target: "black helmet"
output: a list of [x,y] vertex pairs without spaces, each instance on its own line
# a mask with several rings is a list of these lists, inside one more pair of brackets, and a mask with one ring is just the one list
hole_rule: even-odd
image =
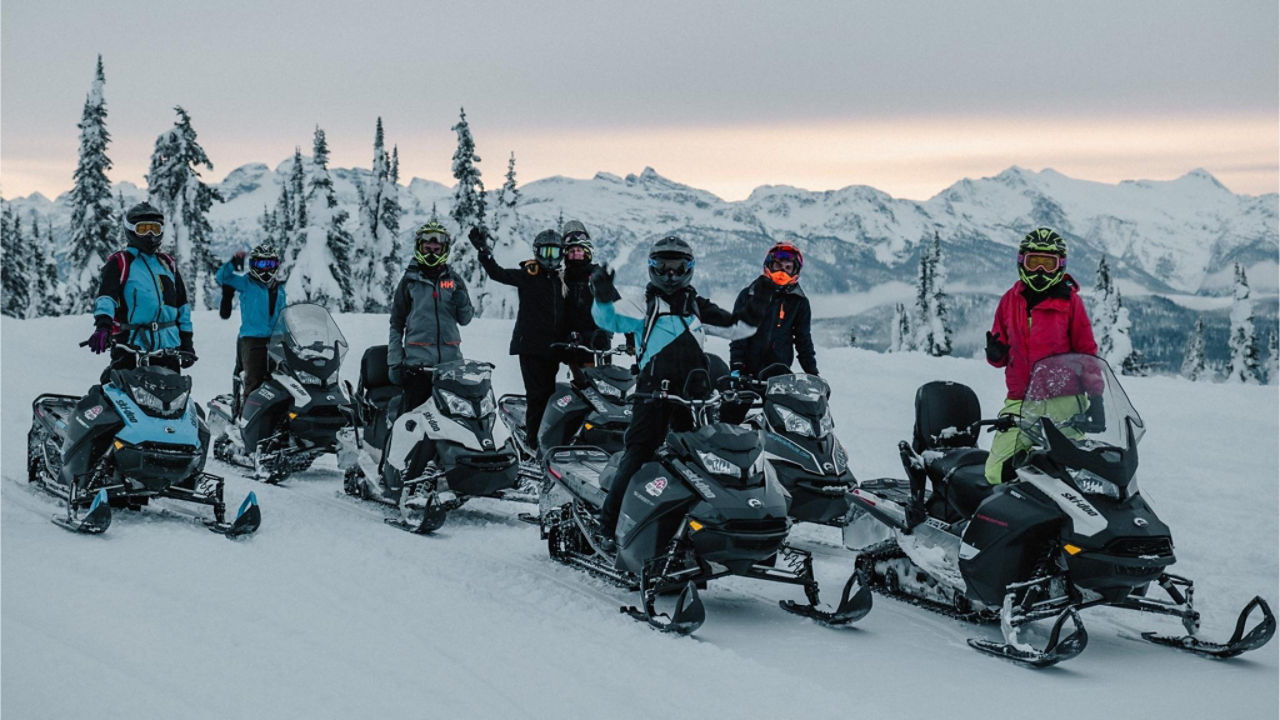
[[263,243],[252,249],[249,259],[249,272],[250,276],[265,284],[270,285],[274,280],[280,265],[280,257],[274,246],[268,243]]
[[689,285],[695,263],[691,246],[682,239],[672,236],[668,236],[656,242],[651,248],[648,260],[650,282],[662,293],[669,294]]
[[[571,264],[589,263],[593,261],[593,254],[594,248],[589,235],[584,225],[575,219],[564,224],[562,239],[566,263]],[[568,254],[572,248],[580,248],[584,251],[583,258],[569,258]]]
[[552,270],[557,270],[561,266],[563,245],[560,235],[555,230],[547,229],[538,233],[533,242],[534,255],[537,263],[545,269]]
[[128,238],[128,244],[143,252],[153,253],[159,249],[163,238],[164,214],[146,200],[133,206],[124,215],[124,225]]

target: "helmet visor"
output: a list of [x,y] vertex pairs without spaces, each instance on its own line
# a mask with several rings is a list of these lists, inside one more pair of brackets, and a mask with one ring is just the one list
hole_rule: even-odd
[[438,253],[448,246],[449,239],[445,235],[438,233],[420,234],[416,240],[417,250],[424,253]]
[[1028,272],[1034,272],[1055,273],[1065,266],[1065,259],[1055,254],[1047,253],[1028,252],[1023,254],[1020,259],[1021,266]]
[[691,259],[680,257],[651,257],[648,262],[652,272],[662,275],[683,275],[692,271],[695,262]]
[[161,236],[163,233],[163,223],[158,221],[150,220],[146,220],[133,223],[125,222],[126,228],[130,231],[139,236]]
[[278,269],[280,262],[278,258],[266,257],[251,258],[250,263],[250,267],[255,270],[262,272],[270,272]]
[[554,245],[541,245],[534,250],[538,258],[550,260],[555,260],[561,258],[562,249],[560,246]]

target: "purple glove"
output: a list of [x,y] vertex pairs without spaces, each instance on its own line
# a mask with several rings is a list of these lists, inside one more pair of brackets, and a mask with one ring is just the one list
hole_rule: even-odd
[[98,327],[86,342],[93,353],[101,353],[109,349],[110,345],[111,328]]

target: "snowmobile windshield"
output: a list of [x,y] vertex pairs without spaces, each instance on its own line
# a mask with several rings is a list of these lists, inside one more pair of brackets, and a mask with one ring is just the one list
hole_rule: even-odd
[[327,310],[318,304],[304,303],[290,305],[283,310],[274,327],[269,346],[269,354],[274,362],[286,366],[307,384],[328,384],[337,380],[336,375],[348,348],[347,341]]
[[488,363],[465,359],[437,364],[434,369],[435,386],[445,388],[466,397],[481,397],[489,391],[493,366]]
[[1023,430],[1039,445],[1047,446],[1047,439],[1043,436],[1042,419],[1046,419],[1077,447],[1087,451],[1106,446],[1124,449],[1137,444],[1145,430],[1144,423],[1106,362],[1094,356],[1081,354],[1061,354],[1042,359],[1033,366],[1021,412]]
[[821,377],[807,374],[791,374],[775,376],[768,380],[766,394],[769,396],[782,395],[796,398],[805,402],[815,402],[828,398],[830,394],[829,385]]

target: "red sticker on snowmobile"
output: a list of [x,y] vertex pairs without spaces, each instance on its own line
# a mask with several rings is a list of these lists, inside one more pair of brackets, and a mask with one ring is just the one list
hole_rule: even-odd
[[668,483],[667,479],[664,477],[658,477],[645,485],[645,489],[648,494],[654,497],[660,496],[665,489]]
[[103,410],[103,406],[99,405],[86,410],[84,414],[85,419],[91,421],[97,418]]

